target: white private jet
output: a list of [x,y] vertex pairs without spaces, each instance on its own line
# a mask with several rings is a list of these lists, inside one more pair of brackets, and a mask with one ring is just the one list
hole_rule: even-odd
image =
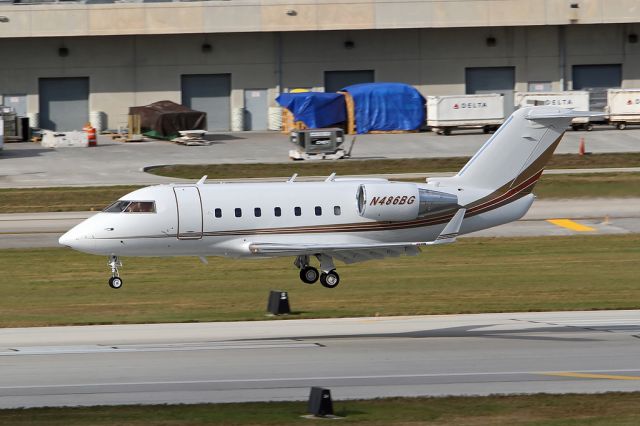
[[[311,285],[319,279],[323,286],[334,289],[340,281],[333,259],[349,263],[405,254],[415,255],[425,246],[452,243],[460,235],[515,221],[526,213],[534,201],[532,190],[572,119],[597,114],[552,107],[527,107],[514,112],[454,177],[429,178],[426,183],[391,182],[384,179],[336,178],[334,173],[322,182],[295,182],[295,176],[285,182],[205,184],[206,176],[194,184],[175,184],[151,186],[131,192],[102,211],[71,229],[58,240],[60,244],[86,253],[108,255],[112,274],[108,284],[113,288],[120,288],[124,281],[119,277],[120,256],[197,256],[206,261],[205,256],[222,256],[252,258],[292,256],[302,281]],[[318,260],[320,270],[310,265],[313,257]]]

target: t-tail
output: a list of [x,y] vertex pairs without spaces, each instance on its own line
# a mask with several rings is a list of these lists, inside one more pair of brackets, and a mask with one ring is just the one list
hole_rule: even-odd
[[596,113],[542,106],[523,108],[515,111],[455,176],[455,181],[464,187],[475,187],[481,189],[508,191],[516,188],[531,190],[541,175],[545,166],[551,158],[564,133],[574,118],[601,115]]
[[[457,191],[461,205],[467,209],[466,218],[482,216],[463,225],[463,232],[469,232],[517,220],[525,214],[533,201],[533,197],[529,196],[558,145],[564,133],[574,118],[598,116],[603,114],[543,106],[522,108],[513,113],[456,175],[450,178],[442,178],[428,179],[429,183],[436,186],[447,187]],[[500,208],[510,204],[507,209]]]

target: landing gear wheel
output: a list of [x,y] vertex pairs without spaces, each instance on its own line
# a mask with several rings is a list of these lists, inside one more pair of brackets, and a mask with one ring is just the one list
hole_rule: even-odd
[[123,280],[119,277],[116,276],[109,279],[109,286],[114,289],[118,289],[122,287],[123,283]]
[[308,265],[300,270],[300,278],[303,282],[307,284],[311,284],[315,283],[318,279],[319,277],[319,273],[317,269]]
[[335,270],[333,270],[327,273],[322,273],[320,276],[320,282],[324,287],[329,288],[333,288],[337,287],[340,281],[340,280],[339,276]]

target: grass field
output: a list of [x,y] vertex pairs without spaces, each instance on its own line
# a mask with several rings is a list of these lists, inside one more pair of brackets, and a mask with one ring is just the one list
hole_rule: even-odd
[[[140,187],[137,186],[109,186],[111,187],[33,188],[9,189],[0,189],[0,213],[64,211],[78,211],[101,210],[122,196]],[[536,186],[534,191],[536,195],[542,198],[610,197],[640,197],[640,173],[603,173],[599,174],[555,175],[545,175]]]
[[[401,398],[355,401],[334,402],[334,413],[345,418],[334,421],[343,424],[405,426],[413,425],[529,426],[634,426],[640,424],[640,393],[609,393],[594,395],[581,395],[577,394],[551,395],[424,398]],[[42,425],[55,426],[108,425],[131,426],[158,425],[170,426],[174,425],[189,426],[213,424],[220,425],[315,425],[333,421],[323,420],[309,420],[300,417],[306,413],[306,402],[274,402],[266,403],[100,407],[78,408],[51,408],[20,410],[0,410],[0,424],[15,426],[33,426]]]
[[[191,179],[197,179],[207,174],[210,179],[218,179],[264,177],[270,177],[274,176],[287,177],[295,173],[307,176],[326,176],[335,171],[338,175],[349,175],[399,173],[456,172],[468,161],[469,157],[453,157],[451,158],[420,158],[372,160],[349,160],[310,162],[295,162],[272,164],[263,163],[253,164],[240,164],[177,165],[163,166],[150,170],[151,173],[166,176]],[[558,154],[553,156],[547,167],[551,169],[570,168],[640,167],[640,153],[613,153],[611,154],[598,154],[581,156],[576,154]]]
[[0,303],[0,327],[82,324],[141,323],[245,320],[264,320],[269,289],[288,290],[293,313],[289,318],[342,317],[519,311],[575,310],[640,308],[640,286],[637,279],[640,275],[640,234],[624,235],[522,238],[466,238],[450,246],[435,247],[416,257],[408,257],[351,265],[338,265],[343,283],[333,291],[318,285],[304,285],[299,280],[291,258],[268,260],[235,260],[212,258],[207,266],[195,258],[124,258],[125,266],[121,271],[125,284],[121,290],[112,290],[106,285],[109,274],[106,257],[86,255],[65,249],[2,250],[0,256],[0,269],[11,272],[3,279]]

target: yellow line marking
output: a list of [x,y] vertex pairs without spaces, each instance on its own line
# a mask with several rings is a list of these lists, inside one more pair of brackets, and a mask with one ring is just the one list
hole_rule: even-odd
[[550,376],[567,377],[576,378],[597,379],[620,380],[640,380],[640,376],[630,376],[618,375],[598,374],[584,373],[564,372],[559,372],[557,373],[542,373],[543,375]]
[[583,232],[595,231],[595,228],[580,224],[574,221],[567,219],[549,219],[546,221],[557,226],[563,227],[574,231]]

